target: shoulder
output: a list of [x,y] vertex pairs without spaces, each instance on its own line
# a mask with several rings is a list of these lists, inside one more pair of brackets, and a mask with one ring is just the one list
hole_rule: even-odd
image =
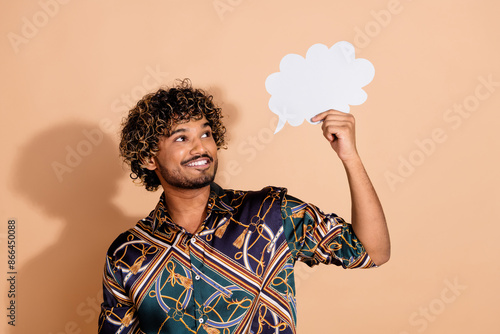
[[151,233],[152,223],[150,217],[142,219],[137,222],[135,226],[119,234],[113,241],[110,245],[106,254],[110,257],[115,257],[121,253],[129,245],[134,244],[138,242],[141,243],[143,242],[141,235],[148,235]]
[[223,189],[225,199],[227,203],[232,206],[239,205],[244,203],[249,204],[257,202],[261,203],[270,200],[277,200],[281,201],[285,196],[287,192],[286,188],[274,186],[267,186],[259,190],[243,190]]
[[225,202],[231,209],[232,215],[235,220],[256,223],[257,221],[266,222],[266,225],[279,229],[282,224],[282,218],[281,209],[283,200],[286,193],[286,188],[273,186],[268,186],[258,190],[237,190],[225,189]]
[[115,257],[117,253],[127,245],[134,237],[133,233],[132,232],[132,228],[128,230],[119,234],[110,245],[107,252],[108,257]]
[[223,192],[225,196],[232,197],[239,197],[243,196],[248,197],[259,196],[271,194],[275,194],[286,193],[287,189],[283,187],[273,186],[266,186],[259,190],[242,190],[226,189],[220,188],[219,193],[220,194]]

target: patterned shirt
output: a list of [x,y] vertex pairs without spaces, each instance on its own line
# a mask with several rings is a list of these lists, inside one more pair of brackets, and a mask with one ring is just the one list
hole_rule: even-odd
[[285,188],[267,187],[259,191],[244,191],[224,190],[213,182],[207,206],[207,216],[197,232],[192,234],[175,224],[168,215],[163,194],[155,209],[131,229],[119,236],[109,248],[104,273],[104,300],[99,320],[99,333],[206,333],[210,334],[263,333],[296,333],[296,303],[293,265],[298,260],[312,266],[321,263],[340,265],[344,268],[366,268],[375,266],[354,233],[351,226],[335,214],[325,214],[313,205],[305,203],[287,194]]

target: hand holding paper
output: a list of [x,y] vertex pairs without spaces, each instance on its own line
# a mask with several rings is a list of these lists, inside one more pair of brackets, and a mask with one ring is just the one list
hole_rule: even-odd
[[310,120],[313,122],[322,122],[321,127],[325,138],[329,141],[331,146],[342,161],[346,161],[359,158],[356,147],[355,136],[355,120],[353,115],[335,110],[329,110],[315,116]]

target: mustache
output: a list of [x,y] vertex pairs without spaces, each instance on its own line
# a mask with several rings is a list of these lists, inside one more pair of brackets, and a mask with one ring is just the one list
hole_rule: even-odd
[[213,162],[213,158],[208,154],[206,153],[204,154],[195,156],[195,157],[188,159],[182,162],[183,166],[185,164],[189,164],[191,162],[201,158],[207,158],[211,161],[209,162]]

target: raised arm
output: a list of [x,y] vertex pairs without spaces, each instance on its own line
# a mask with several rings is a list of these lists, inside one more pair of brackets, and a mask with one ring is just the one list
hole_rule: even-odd
[[313,122],[322,121],[322,126],[323,134],[342,162],[346,171],[351,195],[352,224],[354,232],[365,248],[370,257],[376,265],[381,265],[389,260],[390,256],[390,240],[386,222],[382,207],[375,190],[363,165],[356,148],[355,135],[355,120],[352,114],[348,114],[334,110],[330,110],[321,113],[312,118]]

